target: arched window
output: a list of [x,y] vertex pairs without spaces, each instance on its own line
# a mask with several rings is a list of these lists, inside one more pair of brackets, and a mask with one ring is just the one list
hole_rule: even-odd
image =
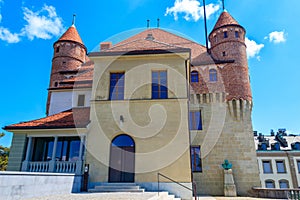
[[120,135],[116,137],[112,140],[112,146],[123,147],[131,147],[135,146],[133,139],[129,136],[124,134],[122,135]]
[[191,74],[191,82],[199,82],[199,75],[197,71],[192,71]]
[[281,179],[283,180],[279,180],[279,184],[280,188],[286,189],[289,188],[289,182],[287,180]]
[[209,80],[212,82],[216,82],[217,80],[217,70],[213,69],[210,69],[209,72]]
[[268,188],[275,188],[275,182],[272,180],[266,180],[265,183],[265,187]]

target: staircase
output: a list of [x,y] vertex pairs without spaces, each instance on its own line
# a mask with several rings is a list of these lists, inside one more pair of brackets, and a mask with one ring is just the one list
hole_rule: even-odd
[[[126,193],[132,193],[133,196],[135,192],[136,193],[144,193],[145,191],[145,189],[141,188],[137,184],[133,183],[101,183],[101,185],[98,185],[93,188],[94,189],[89,189],[88,192],[93,193],[115,193],[119,192]],[[167,192],[157,192],[146,192],[149,193],[153,193],[153,195],[152,197],[147,199],[148,200],[182,200],[179,198],[175,198],[175,196],[173,195],[171,195]]]
[[90,189],[89,188],[88,192],[144,192],[144,189],[141,189],[137,184],[133,183],[100,183],[102,184],[94,187],[96,188]]

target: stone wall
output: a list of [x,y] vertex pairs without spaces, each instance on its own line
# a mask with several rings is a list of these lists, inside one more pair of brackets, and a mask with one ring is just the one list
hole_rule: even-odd
[[9,199],[14,200],[44,196],[60,194],[69,194],[72,192],[80,192],[81,184],[81,176],[76,176],[73,174],[65,174],[43,173],[39,173],[17,172],[0,172],[0,199]]

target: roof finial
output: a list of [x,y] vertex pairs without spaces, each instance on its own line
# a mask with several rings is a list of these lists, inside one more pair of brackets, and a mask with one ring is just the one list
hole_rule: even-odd
[[225,2],[226,1],[222,0],[223,11],[225,11]]
[[75,25],[76,14],[73,14],[72,26],[76,26]]
[[158,17],[157,22],[157,28],[161,27],[160,26],[160,19]]
[[150,20],[148,18],[147,23],[147,28],[151,27],[150,26]]

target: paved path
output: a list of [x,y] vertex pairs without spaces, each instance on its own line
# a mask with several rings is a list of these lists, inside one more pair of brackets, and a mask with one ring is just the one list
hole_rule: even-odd
[[[155,197],[158,194],[154,192],[134,193],[129,193],[123,192],[125,193],[81,193],[77,194],[59,195],[47,196],[43,197],[31,198],[21,199],[24,200],[150,200]],[[265,199],[260,198],[242,197],[212,197],[209,196],[205,197],[198,197],[198,200],[267,200]]]
[[33,198],[27,198],[23,200],[148,200],[157,195],[157,193],[150,192],[138,193],[129,193],[123,192],[125,193],[83,193],[77,194],[61,195],[57,195],[41,197]]

